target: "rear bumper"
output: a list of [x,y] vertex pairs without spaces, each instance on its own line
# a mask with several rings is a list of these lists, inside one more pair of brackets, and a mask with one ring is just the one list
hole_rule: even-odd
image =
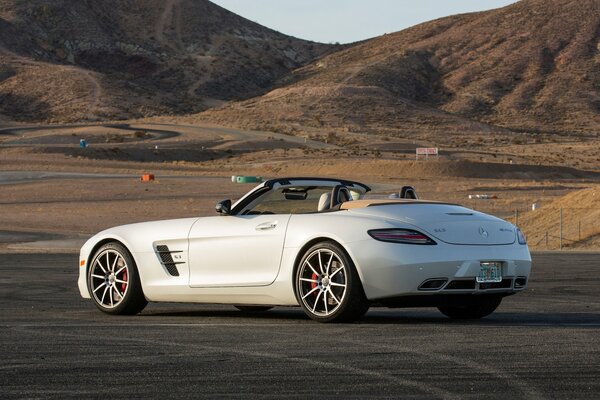
[[[463,294],[513,294],[526,288],[531,268],[531,258],[527,246],[523,245],[474,246],[456,245],[441,243],[431,246],[408,245],[382,242],[374,240],[366,240],[345,245],[355,263],[367,298],[374,301],[381,299],[403,296],[432,296],[446,294],[450,295]],[[481,261],[497,261],[502,263],[502,275],[503,281],[497,284],[478,284],[475,279],[479,272]],[[443,284],[432,289],[423,290],[423,283],[432,279],[439,279]]]

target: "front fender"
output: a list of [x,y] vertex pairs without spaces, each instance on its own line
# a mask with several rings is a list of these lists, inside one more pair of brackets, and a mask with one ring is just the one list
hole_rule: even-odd
[[[80,250],[79,263],[79,267],[78,288],[82,297],[87,299],[92,298],[87,284],[87,276],[91,261],[97,249],[106,243],[113,242],[119,242],[128,249],[131,249],[131,245],[124,237],[108,231],[103,231],[93,236],[85,242]],[[130,251],[130,252],[137,266],[138,264],[135,253]]]

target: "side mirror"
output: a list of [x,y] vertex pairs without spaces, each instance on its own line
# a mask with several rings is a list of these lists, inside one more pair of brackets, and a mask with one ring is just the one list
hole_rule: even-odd
[[231,200],[227,199],[221,201],[217,203],[215,208],[217,213],[221,214],[222,215],[230,215],[231,211]]

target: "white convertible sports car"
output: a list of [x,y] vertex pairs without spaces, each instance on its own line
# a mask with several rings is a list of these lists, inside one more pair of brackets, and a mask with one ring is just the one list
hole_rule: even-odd
[[369,187],[361,183],[338,179],[310,178],[281,178],[263,182],[232,205],[230,199],[217,203],[218,216],[149,222],[116,227],[100,232],[85,243],[80,252],[79,291],[84,298],[91,298],[100,310],[112,314],[136,314],[150,302],[187,302],[232,304],[244,311],[262,311],[277,306],[300,306],[310,318],[323,322],[353,321],[362,317],[371,305],[394,307],[436,307],[449,318],[481,318],[493,312],[504,298],[526,288],[532,262],[525,238],[518,228],[504,220],[453,204],[418,200],[414,188],[404,187],[396,199],[364,199]]

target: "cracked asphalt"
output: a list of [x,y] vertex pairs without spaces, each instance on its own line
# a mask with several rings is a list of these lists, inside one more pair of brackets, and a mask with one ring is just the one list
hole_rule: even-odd
[[0,254],[0,398],[250,398],[484,398],[488,399],[525,398],[599,398],[600,386],[600,253],[534,253],[534,267],[528,291],[505,299],[499,309],[489,317],[475,322],[453,322],[434,309],[395,309],[373,308],[360,323],[328,325],[311,322],[298,308],[277,308],[260,314],[243,313],[230,306],[182,304],[151,304],[139,315],[131,317],[108,316],[97,311],[91,302],[80,298],[76,286],[77,254]]

